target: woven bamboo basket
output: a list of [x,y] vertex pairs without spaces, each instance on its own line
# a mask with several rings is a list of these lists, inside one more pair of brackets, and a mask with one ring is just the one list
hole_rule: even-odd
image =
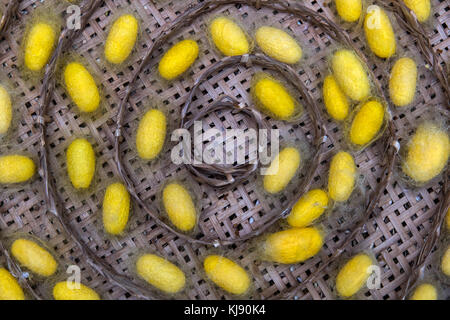
[[[252,299],[336,299],[334,284],[338,266],[353,253],[369,250],[381,268],[381,284],[379,289],[366,289],[357,297],[365,299],[402,299],[406,289],[433,272],[432,252],[438,252],[441,239],[439,226],[448,207],[447,173],[423,187],[411,187],[399,176],[396,143],[407,139],[421,120],[440,111],[448,119],[449,96],[448,79],[450,5],[447,1],[432,0],[432,21],[419,28],[408,10],[384,0],[374,2],[387,8],[395,28],[399,55],[410,55],[418,61],[419,79],[415,102],[407,108],[389,107],[392,119],[382,137],[363,151],[354,153],[360,176],[360,195],[351,214],[335,211],[321,223],[326,230],[326,242],[319,254],[301,264],[283,265],[260,261],[255,247],[266,232],[280,229],[290,206],[310,187],[325,187],[331,158],[338,150],[345,149],[344,127],[329,118],[323,106],[322,85],[328,70],[328,58],[333,49],[351,46],[363,56],[380,96],[385,95],[392,61],[378,59],[370,53],[360,24],[341,23],[332,0],[302,1],[264,1],[128,0],[81,1],[83,30],[65,33],[68,40],[57,48],[57,54],[42,75],[30,77],[23,71],[21,57],[21,41],[29,18],[42,6],[50,5],[54,13],[63,16],[69,3],[61,1],[11,1],[18,6],[2,0],[2,13],[8,12],[1,21],[0,55],[2,71],[12,85],[15,112],[14,129],[8,138],[0,143],[0,154],[18,152],[30,155],[41,167],[31,182],[19,186],[2,187],[0,194],[1,265],[6,266],[20,279],[30,298],[46,298],[49,282],[23,273],[8,253],[11,238],[20,234],[28,234],[38,238],[54,253],[63,268],[75,264],[81,268],[82,282],[99,292],[104,299],[149,299],[172,298],[203,299],[233,299],[209,281],[203,273],[202,258],[210,252],[218,252],[235,260],[251,274],[253,282]],[[170,148],[166,148],[163,155],[151,163],[138,161],[134,147],[135,126],[149,105],[157,105],[167,113],[175,129],[183,121],[201,117],[204,128],[247,128],[254,124],[246,113],[224,108],[211,112],[203,112],[225,95],[251,106],[250,88],[252,75],[262,70],[268,70],[287,82],[305,107],[305,114],[293,124],[264,117],[261,124],[267,128],[279,128],[283,143],[304,143],[309,145],[311,155],[307,169],[298,176],[294,187],[281,196],[269,197],[262,191],[257,171],[227,188],[217,188],[193,178],[190,168],[170,162]],[[207,27],[210,18],[224,13],[240,22],[252,37],[257,26],[272,25],[288,31],[304,48],[305,56],[299,64],[288,67],[266,60],[256,46],[252,56],[226,62],[208,39]],[[87,64],[102,87],[102,110],[91,117],[80,115],[72,104],[60,80],[60,61],[73,54]],[[184,270],[188,279],[188,287],[180,297],[162,296],[139,282],[134,273],[133,261],[140,252],[155,252],[174,262]],[[201,212],[196,233],[188,236],[174,232],[162,219],[160,192],[166,182],[175,179],[187,181],[195,191],[196,202]],[[132,213],[126,235],[119,237],[109,237],[102,231],[101,204],[107,183],[123,179],[133,195]],[[139,39],[134,51],[123,67],[113,67],[105,62],[103,50],[109,27],[118,13],[134,12],[140,23]],[[72,189],[66,175],[65,151],[70,141],[83,135],[93,142],[97,158],[96,178],[93,187],[81,194]],[[168,82],[158,76],[157,65],[163,53],[175,42],[187,38],[198,40],[201,54],[190,70],[177,80]],[[443,297],[448,297],[448,288],[442,283]]]

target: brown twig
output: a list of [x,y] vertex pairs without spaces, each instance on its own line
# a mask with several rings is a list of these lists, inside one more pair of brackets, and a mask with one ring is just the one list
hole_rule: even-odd
[[19,0],[13,0],[9,1],[3,14],[0,20],[0,35],[3,35],[4,31],[5,33],[6,31],[16,15],[21,1]]

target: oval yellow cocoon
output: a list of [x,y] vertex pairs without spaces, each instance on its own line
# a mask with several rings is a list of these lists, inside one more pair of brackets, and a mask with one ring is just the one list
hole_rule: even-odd
[[81,64],[76,62],[72,62],[67,65],[64,71],[64,79],[67,90],[73,101],[82,112],[93,112],[99,107],[100,101],[100,94],[94,79],[87,69]]
[[52,275],[56,272],[58,265],[57,261],[54,258],[48,251],[33,241],[25,239],[18,239],[13,242],[11,248],[11,252],[14,257],[20,264],[24,266],[32,272],[44,277],[48,277]]
[[262,74],[259,79],[255,80],[251,90],[259,106],[265,113],[282,120],[287,120],[293,117],[296,109],[296,102],[283,84],[266,74]]
[[354,22],[358,20],[360,18],[362,10],[362,1],[360,0],[335,0],[337,12],[342,19],[347,22]]
[[240,26],[236,24],[233,20],[225,17],[216,17],[211,23],[209,27],[212,39],[217,48],[225,55],[228,56],[243,55],[249,53],[250,46],[245,33]]
[[264,255],[265,259],[283,264],[292,264],[302,262],[312,257],[318,253],[322,247],[323,243],[323,236],[317,228],[313,227],[309,227],[307,228],[294,228],[274,233],[268,236],[264,244]]
[[6,89],[6,88],[1,85],[0,86],[0,135],[7,133],[11,125],[12,119],[12,103],[10,95]]
[[105,56],[108,62],[115,64],[120,64],[128,58],[134,47],[137,39],[139,26],[138,21],[132,14],[124,14],[117,19],[113,24],[109,32],[105,45]]
[[55,45],[57,34],[53,27],[49,24],[40,22],[42,23],[37,23],[33,26],[31,28],[25,42],[25,50],[24,59],[25,65],[29,70],[34,71],[40,71],[47,63],[53,51]]
[[263,181],[264,190],[269,193],[274,194],[282,191],[289,183],[294,176],[300,166],[301,160],[301,156],[299,151],[295,148],[291,147],[287,147],[282,150],[278,154],[267,169],[264,176]]
[[330,116],[334,119],[340,121],[344,120],[348,116],[349,110],[349,102],[347,98],[337,83],[333,75],[329,75],[324,79],[323,90],[324,104]]
[[18,282],[17,279],[12,276],[9,271],[4,268],[0,268],[0,300],[25,300],[25,296],[23,291]]
[[414,12],[419,22],[423,22],[427,21],[430,15],[431,11],[431,4],[430,0],[403,0],[403,1],[408,8]]
[[165,142],[167,130],[167,121],[166,117],[162,111],[156,109],[152,109],[147,112],[142,119],[139,124],[137,133],[136,138],[136,147],[139,155],[142,159],[149,160],[153,160],[159,155],[163,148]]
[[116,235],[120,235],[124,230],[127,224],[129,218],[130,204],[130,196],[125,186],[121,183],[114,183],[109,185],[105,193],[103,201],[103,224],[105,229],[109,234]]
[[145,254],[138,259],[136,263],[137,274],[143,279],[153,286],[166,293],[174,294],[182,290],[185,286],[186,281],[184,272],[170,262],[154,254]]
[[446,131],[443,130],[433,123],[426,123],[419,126],[415,133],[406,146],[406,156],[402,164],[402,169],[405,174],[418,183],[424,183],[436,177],[445,167],[449,158],[450,146],[449,137]]
[[430,284],[426,283],[425,283],[418,286],[417,287],[414,291],[410,299],[411,300],[437,300],[438,298],[438,293],[436,287]]
[[26,181],[32,178],[36,171],[36,167],[32,159],[25,156],[19,155],[8,155],[4,156],[0,156],[0,184],[8,184],[21,183]]
[[75,139],[70,145],[67,151],[66,157],[67,159],[67,166],[68,174],[73,186],[77,189],[85,189],[89,187],[93,178],[95,171],[96,162],[95,155],[92,145],[85,139]]
[[328,181],[328,190],[330,198],[335,201],[342,202],[348,200],[353,190],[355,185],[356,173],[356,166],[353,158],[348,152],[341,151],[336,154],[333,158],[330,165],[330,169]]
[[171,80],[176,78],[185,72],[194,62],[198,58],[199,48],[197,42],[193,40],[184,40],[179,42],[170,48],[165,54],[160,61],[158,69],[160,74],[163,78],[167,80]]
[[415,94],[416,90],[417,74],[417,66],[414,60],[408,57],[404,57],[399,59],[394,65],[392,69],[389,83],[389,87],[390,97],[395,106],[405,106],[411,103],[414,99]]
[[351,124],[349,135],[350,141],[354,144],[359,146],[363,146],[371,142],[376,136],[379,132],[383,124],[385,116],[385,110],[383,105],[379,102],[375,100],[365,102],[362,106],[356,113]]
[[[100,296],[92,289],[80,283],[78,284],[79,288],[72,287],[68,285],[67,281],[63,281],[55,284],[53,291],[53,296],[55,300],[100,300]],[[70,285],[75,286],[75,283]]]
[[396,41],[394,32],[388,16],[379,6],[371,5],[367,10],[367,12],[364,23],[364,29],[366,38],[369,46],[374,54],[381,58],[390,58],[396,51]]
[[366,254],[358,254],[352,258],[342,267],[337,276],[336,281],[336,289],[339,295],[339,296],[347,298],[352,296],[362,289],[370,275],[369,267],[373,265],[373,259]]
[[287,219],[290,226],[295,227],[306,227],[312,223],[322,215],[326,208],[328,204],[328,197],[327,193],[320,189],[313,189],[301,197],[294,206],[290,214]]
[[235,262],[227,258],[216,255],[209,255],[204,261],[204,267],[206,274],[211,281],[229,293],[237,295],[241,295],[247,292],[250,286],[251,282],[250,278],[245,270]]
[[442,271],[446,276],[450,277],[450,246],[448,246],[443,256],[441,263],[441,267]]
[[301,59],[302,55],[302,50],[301,48],[294,38],[284,31],[280,29],[268,26],[263,26],[258,28],[256,32],[255,37],[257,43],[263,52],[270,57],[276,60],[289,64],[295,64]]
[[197,221],[197,214],[195,206],[190,194],[183,186],[177,183],[171,183],[165,187],[163,191],[163,203],[167,214],[170,220],[176,227],[182,231],[188,231],[192,230],[195,226]]
[[341,49],[334,53],[331,60],[331,65],[334,77],[342,90],[345,94],[347,96],[354,100],[359,101],[363,100],[369,96],[370,92],[370,84],[368,76],[361,62],[354,52],[346,49]]

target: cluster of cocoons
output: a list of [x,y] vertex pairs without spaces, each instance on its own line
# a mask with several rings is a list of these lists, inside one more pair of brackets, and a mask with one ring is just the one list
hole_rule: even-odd
[[336,278],[336,288],[337,294],[341,297],[346,298],[350,298],[361,290],[365,285],[370,275],[369,269],[374,263],[373,259],[368,255],[364,253],[356,255],[346,262],[344,266],[340,269],[338,274]]
[[0,85],[0,136],[6,134],[9,130],[11,126],[13,115],[13,113],[11,97],[8,91],[4,86]]
[[0,184],[13,184],[26,182],[32,178],[36,172],[36,167],[34,161],[30,158],[26,156],[20,155],[5,155],[0,157]]
[[96,164],[95,152],[90,142],[83,138],[79,138],[74,140],[69,146],[67,150],[66,156],[67,164],[67,169],[70,180],[72,184],[75,189],[86,189],[90,186],[94,176]]
[[161,111],[157,109],[151,109],[145,113],[139,124],[136,137],[136,146],[139,157],[145,160],[153,160],[160,154],[163,148],[167,132],[167,119],[165,114]]
[[167,185],[164,189],[162,195],[164,208],[167,215],[172,224],[181,231],[186,232],[192,231],[196,225],[197,219],[197,211],[195,205],[191,196],[187,189],[181,184],[175,182]]
[[283,191],[295,175],[299,168],[301,163],[301,154],[296,148],[292,147],[287,147],[282,149],[279,153],[274,159],[266,171],[263,180],[263,186],[265,191],[271,194],[275,194]]
[[119,235],[123,234],[128,222],[130,211],[130,196],[125,186],[121,183],[113,183],[107,187],[104,197],[103,202],[103,225],[106,232],[112,235]]
[[43,277],[49,277],[55,274],[58,267],[58,263],[55,259],[50,252],[35,242],[31,240],[21,238],[14,241],[11,247],[11,253],[14,258],[20,263],[20,265],[26,268],[36,275]]
[[62,281],[55,284],[52,291],[53,297],[56,300],[68,300],[81,301],[100,300],[100,297],[98,293],[92,289],[81,283],[76,284],[66,281]]
[[109,32],[105,45],[104,53],[107,61],[113,64],[121,64],[129,57],[135,45],[138,36],[139,24],[137,19],[131,14],[124,14],[115,20]]
[[26,68],[32,71],[41,71],[48,62],[54,49],[56,43],[58,31],[51,24],[43,22],[38,22],[32,26],[26,37],[24,45],[24,61]]

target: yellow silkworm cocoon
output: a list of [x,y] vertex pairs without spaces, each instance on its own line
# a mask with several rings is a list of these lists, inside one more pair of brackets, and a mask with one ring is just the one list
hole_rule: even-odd
[[198,58],[199,48],[197,42],[193,40],[184,40],[179,42],[170,48],[165,54],[160,61],[158,69],[160,74],[163,78],[167,80],[171,80],[176,78],[185,72],[194,62]]
[[331,60],[331,65],[334,77],[342,90],[345,94],[347,96],[354,100],[361,101],[368,97],[370,93],[370,84],[368,76],[361,62],[354,52],[346,49],[342,49],[335,52]]
[[295,148],[291,147],[287,147],[280,151],[279,153],[272,162],[266,171],[263,180],[264,191],[274,194],[282,191],[289,183],[294,176],[300,166],[301,160],[301,156],[299,151]]
[[360,0],[335,0],[337,12],[342,19],[347,22],[354,22],[358,20],[360,18],[362,10],[362,1]]
[[306,228],[294,228],[274,233],[268,236],[264,244],[264,256],[266,260],[272,261],[283,264],[292,264],[302,262],[312,257],[318,253],[322,247],[323,243],[323,237],[320,231],[314,227],[310,227]]
[[263,52],[270,57],[281,62],[289,64],[293,64],[298,63],[302,56],[302,49],[294,38],[284,31],[280,29],[268,26],[263,26],[258,28],[256,32],[255,37],[257,43]]
[[423,22],[427,21],[430,15],[431,11],[431,4],[430,0],[403,0],[403,1],[408,8],[413,11],[417,18],[419,22]]
[[174,294],[182,290],[185,286],[186,281],[185,274],[176,266],[170,262],[154,254],[145,254],[138,259],[136,263],[137,274],[143,279],[153,286],[166,293]]
[[262,110],[266,113],[273,116],[278,119],[287,120],[293,117],[296,109],[296,102],[283,84],[266,74],[262,74],[260,78],[255,81],[252,87],[252,92],[254,97]]
[[207,277],[217,285],[229,293],[237,295],[241,295],[247,292],[250,286],[251,282],[250,278],[245,270],[235,262],[227,258],[216,255],[209,255],[204,261],[204,267]]
[[448,246],[444,254],[442,259],[441,266],[442,271],[446,276],[450,277],[450,246]]
[[337,83],[333,75],[329,75],[324,79],[323,90],[324,103],[328,113],[334,119],[340,121],[344,120],[348,116],[349,110],[349,102],[347,98]]
[[177,183],[171,183],[164,188],[163,193],[163,203],[167,214],[170,220],[176,227],[182,231],[190,231],[195,227],[197,219],[197,214],[195,206],[191,196],[187,190],[181,185]]
[[0,86],[0,135],[6,134],[11,125],[12,119],[12,104],[10,95],[6,89],[6,88],[1,85]]
[[137,39],[139,26],[138,21],[132,14],[124,14],[117,19],[113,24],[109,32],[105,45],[105,56],[108,62],[115,64],[120,64],[128,58],[134,47]]
[[417,128],[416,132],[406,146],[406,157],[402,164],[402,169],[405,174],[415,181],[421,183],[427,182],[437,176],[445,167],[448,160],[450,149],[450,144],[448,134],[434,123],[426,123],[421,125]]
[[414,60],[408,57],[404,57],[399,59],[394,65],[392,69],[389,83],[389,87],[390,97],[395,106],[405,106],[411,103],[414,99],[415,94],[416,90],[417,74],[417,66]]
[[374,264],[372,258],[366,254],[358,254],[349,260],[342,268],[339,272],[336,279],[336,289],[339,295],[339,296],[347,298],[352,296],[362,289],[365,286],[366,282],[370,275],[370,267]]
[[27,36],[25,43],[25,55],[24,59],[25,65],[29,70],[34,71],[40,71],[47,63],[51,55],[54,48],[57,36],[56,32],[53,27],[49,24],[41,22],[42,23],[36,23],[30,30]]
[[68,174],[73,186],[77,189],[85,189],[89,187],[93,178],[95,171],[96,162],[95,155],[92,145],[85,139],[75,139],[70,145],[67,151],[66,157],[67,159],[67,166]]
[[367,10],[367,14],[364,23],[364,30],[367,41],[370,48],[374,54],[381,58],[390,58],[396,51],[396,41],[394,31],[388,16],[379,6],[371,5]]
[[[92,289],[80,283],[76,284],[71,282],[70,285],[67,281],[63,281],[55,284],[53,291],[53,296],[55,300],[100,300],[100,296]],[[79,288],[75,287],[79,285]]]
[[67,90],[73,101],[82,112],[93,112],[100,106],[100,94],[94,79],[87,69],[81,64],[76,62],[72,62],[67,65],[64,71],[64,79]]
[[21,183],[26,181],[33,177],[36,171],[36,167],[32,159],[25,156],[19,155],[8,155],[4,156],[0,156],[0,184],[8,184]]
[[125,186],[121,183],[114,183],[109,185],[105,193],[103,201],[103,224],[106,231],[110,234],[114,235],[118,235],[122,234],[127,224],[129,218],[130,206],[130,196]]
[[25,239],[18,239],[13,242],[11,248],[11,252],[15,259],[23,266],[24,266],[32,272],[44,277],[48,277],[53,275],[57,271],[58,263],[50,253],[39,245],[33,241]]
[[353,158],[348,152],[341,151],[334,156],[332,160],[330,165],[330,169],[328,181],[328,191],[330,198],[335,201],[342,202],[348,200],[353,190],[355,185],[356,173],[356,166]]
[[418,286],[417,287],[414,291],[410,299],[411,300],[437,300],[438,298],[438,293],[436,287],[430,284],[426,283],[425,283]]
[[354,144],[359,146],[363,146],[367,144],[373,140],[379,132],[383,124],[385,116],[385,110],[383,105],[379,102],[375,100],[365,102],[362,106],[357,112],[352,122],[349,134],[350,141]]
[[249,53],[250,46],[245,33],[240,26],[230,19],[225,17],[216,17],[211,23],[209,27],[213,42],[216,46],[224,55],[229,56],[243,55]]
[[25,295],[17,280],[11,275],[9,271],[4,268],[0,268],[0,300],[25,300]]
[[326,208],[328,204],[328,197],[327,193],[320,189],[313,189],[300,198],[294,206],[290,214],[287,219],[290,226],[295,227],[305,227],[311,224],[322,215]]
[[159,110],[155,109],[147,111],[142,119],[139,124],[137,133],[136,138],[136,147],[139,155],[142,159],[149,160],[153,160],[159,155],[163,148],[166,136],[167,128],[167,120],[165,114]]

